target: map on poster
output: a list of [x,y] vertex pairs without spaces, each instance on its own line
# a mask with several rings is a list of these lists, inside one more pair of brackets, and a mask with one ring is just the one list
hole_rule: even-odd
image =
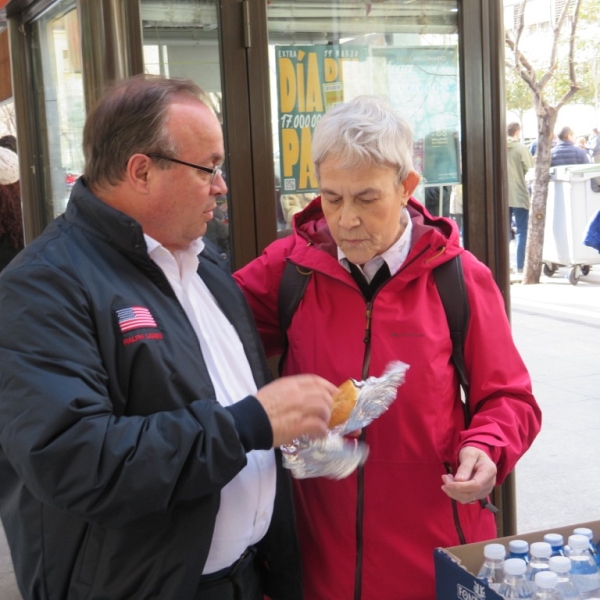
[[458,183],[460,179],[459,162],[459,103],[457,48],[450,46],[382,47],[351,45],[275,46],[277,88],[281,194],[294,194],[318,191],[311,155],[312,132],[323,114],[334,105],[362,94],[372,94],[386,96],[413,128],[415,168],[422,174],[426,185]]

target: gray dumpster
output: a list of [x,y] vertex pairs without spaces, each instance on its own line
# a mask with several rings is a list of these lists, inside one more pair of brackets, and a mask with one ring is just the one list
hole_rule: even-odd
[[589,221],[600,209],[600,164],[588,164],[586,165],[570,165],[551,168],[548,192],[543,252],[543,271],[546,276],[552,276],[560,266],[570,267],[569,280],[571,284],[576,285],[581,275],[588,275],[592,265],[600,264],[600,252],[583,244],[584,235]]

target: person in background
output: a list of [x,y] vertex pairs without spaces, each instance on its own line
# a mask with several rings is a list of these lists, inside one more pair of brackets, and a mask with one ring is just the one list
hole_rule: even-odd
[[[540,411],[532,394],[530,378],[513,341],[502,297],[488,268],[460,246],[458,228],[452,219],[432,216],[411,194],[420,180],[412,165],[412,130],[384,100],[361,96],[328,110],[316,127],[312,139],[313,158],[321,195],[293,218],[294,234],[271,243],[261,256],[233,274],[250,304],[268,355],[278,355],[283,350],[277,294],[286,261],[303,273],[312,273],[287,331],[288,344],[283,374],[315,372],[338,385],[350,377],[358,381],[381,376],[390,361],[401,360],[410,366],[391,408],[363,430],[361,436],[371,448],[365,465],[343,480],[316,478],[294,480],[306,599],[328,600],[359,598],[363,600],[431,600],[435,595],[433,552],[437,546],[445,547],[497,537],[494,515],[482,505],[496,483],[501,483],[533,441],[540,428]],[[466,425],[457,373],[451,360],[452,346],[446,316],[434,278],[433,269],[460,254],[471,315],[463,353],[470,379],[469,407],[470,423]]]
[[219,257],[225,267],[230,271],[230,261],[231,255],[229,233],[229,224],[227,212],[227,197],[216,198],[217,205],[213,211],[213,218],[207,224],[207,230],[205,234],[205,238],[211,241],[219,250]]
[[577,138],[577,146],[587,152],[588,151],[587,146],[587,141],[585,137],[583,136],[581,136]]
[[301,600],[302,595],[288,471],[283,471],[278,447],[302,434],[325,435],[335,386],[320,377],[308,374],[271,381],[259,339],[242,294],[219,261],[210,242],[202,240],[219,196],[228,193],[220,168],[224,155],[222,129],[200,89],[189,80],[142,76],[122,81],[109,91],[87,116],[83,137],[85,173],[75,184],[66,210],[0,274],[0,512],[11,551],[17,581],[24,600],[94,598],[117,600],[262,600],[264,593],[278,599]]
[[6,267],[10,262],[24,247],[23,222],[20,193],[19,172],[19,164],[17,154],[8,148],[0,147],[0,271]]
[[0,137],[0,147],[7,148],[17,154],[17,145],[16,136],[9,134],[4,136]]
[[[537,150],[538,140],[537,138],[532,141],[529,147],[529,150],[535,161]],[[551,147],[555,146],[557,142],[557,138],[556,133],[552,135],[551,143]]]
[[589,154],[591,158],[591,162],[600,163],[600,133],[598,128],[593,128],[592,132],[589,137],[587,143],[587,149],[589,150]]
[[579,164],[590,163],[589,157],[587,152],[574,144],[575,137],[571,128],[567,127],[563,127],[558,135],[559,142],[551,149],[551,167],[556,166]]
[[514,220],[516,231],[515,235],[517,244],[516,259],[517,272],[522,273],[524,267],[528,228],[530,204],[530,196],[528,187],[525,177],[530,168],[534,166],[533,158],[525,145],[520,142],[521,125],[517,122],[512,122],[507,126],[508,140],[507,144],[508,160],[508,169],[507,173],[508,183],[508,195],[510,226]]

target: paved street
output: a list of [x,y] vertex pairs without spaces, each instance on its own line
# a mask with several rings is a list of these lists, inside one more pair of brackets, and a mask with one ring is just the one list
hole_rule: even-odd
[[542,277],[543,283],[535,286],[511,285],[513,332],[518,346],[531,372],[535,394],[543,413],[542,431],[527,454],[521,460],[516,468],[517,524],[519,533],[600,519],[600,266],[596,265],[587,277],[582,277],[576,287],[568,283],[568,268],[561,269],[551,278]]
[[[516,472],[517,504],[517,521],[519,533],[600,519],[600,264],[574,286],[568,282],[568,269],[561,269],[551,278],[543,277],[541,285],[525,286],[515,282],[511,287],[512,321],[515,339],[532,376],[536,396],[543,412],[543,429],[528,453],[518,464]],[[0,600],[20,600],[14,581],[10,559],[3,533],[0,528]]]

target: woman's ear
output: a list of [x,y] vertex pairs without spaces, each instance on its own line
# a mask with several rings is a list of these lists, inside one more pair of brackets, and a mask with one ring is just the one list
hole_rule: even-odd
[[421,176],[414,170],[409,172],[409,173],[406,177],[402,182],[405,194],[408,196],[412,195],[412,194],[421,180]]

